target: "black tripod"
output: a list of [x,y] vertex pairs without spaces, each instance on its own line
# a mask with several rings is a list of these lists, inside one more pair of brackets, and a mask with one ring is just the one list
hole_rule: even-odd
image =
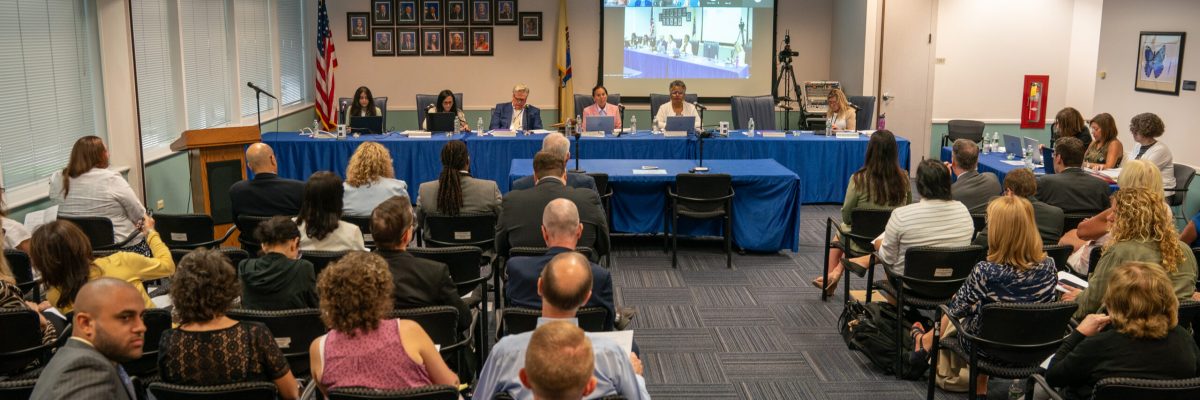
[[778,88],[782,83],[783,87],[783,95],[776,98],[779,103],[779,107],[785,110],[784,131],[790,130],[790,113],[793,108],[791,104],[794,101],[799,102],[799,99],[792,99],[793,89],[798,97],[801,93],[799,82],[795,79],[794,70],[792,65],[793,57],[798,56],[798,52],[791,49],[790,44],[790,32],[785,32],[784,47],[779,53],[777,58],[780,66],[779,71],[774,87]]

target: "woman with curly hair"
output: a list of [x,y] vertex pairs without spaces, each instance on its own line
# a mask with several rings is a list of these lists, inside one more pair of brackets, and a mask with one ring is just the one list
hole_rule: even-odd
[[[1101,246],[1108,242],[1111,216],[1114,208],[1110,207],[1094,216],[1080,222],[1077,228],[1064,233],[1059,241],[1059,245],[1070,245],[1075,249],[1068,261],[1069,266],[1078,273],[1086,273],[1088,269],[1091,248],[1095,246]],[[1118,186],[1122,188],[1142,188],[1158,193],[1163,193],[1162,177],[1157,167],[1148,161],[1140,160],[1133,160],[1125,163],[1117,180]]]
[[1093,138],[1091,145],[1086,148],[1083,167],[1092,169],[1099,170],[1116,168],[1123,160],[1124,150],[1123,145],[1118,138],[1118,133],[1114,119],[1109,113],[1102,113],[1095,116],[1089,123]]
[[344,188],[342,180],[331,172],[319,171],[311,175],[305,186],[303,201],[296,222],[300,230],[300,250],[305,251],[326,251],[365,250],[365,243],[360,228],[356,225],[342,221]]
[[344,189],[343,202],[343,213],[350,216],[365,217],[369,216],[374,208],[383,201],[394,196],[408,197],[407,183],[394,177],[393,160],[388,150],[382,145],[376,142],[367,141],[362,143],[351,157],[347,170],[347,178],[343,185]]
[[225,315],[241,292],[239,282],[234,268],[221,252],[200,248],[186,255],[180,262],[179,268],[171,281],[170,295],[179,327],[165,331],[161,337],[158,364],[163,382],[176,384],[208,386],[247,382],[274,382],[282,399],[295,399],[299,397],[299,388],[286,360],[269,330],[261,323],[236,321]]
[[1173,158],[1170,148],[1165,145],[1158,145],[1158,138],[1165,133],[1165,126],[1162,120],[1156,115],[1152,113],[1142,113],[1133,117],[1130,122],[1130,130],[1137,145],[1124,157],[1125,164],[1132,160],[1146,160],[1157,166],[1162,175],[1162,181],[1164,189],[1174,189],[1176,184],[1173,165]]
[[1132,261],[1149,262],[1161,265],[1174,286],[1174,292],[1179,299],[1189,299],[1196,290],[1197,264],[1192,252],[1179,240],[1170,211],[1164,203],[1161,192],[1140,188],[1120,189],[1113,197],[1113,212],[1110,224],[1110,238],[1103,248],[1102,256],[1093,272],[1088,277],[1089,287],[1081,291],[1077,289],[1063,294],[1063,300],[1075,300],[1080,306],[1074,317],[1080,319],[1100,309],[1106,289],[1119,265]]
[[1162,266],[1141,262],[1127,262],[1116,268],[1104,296],[1107,314],[1089,314],[1064,341],[1052,359],[1045,375],[1047,382],[1053,387],[1066,387],[1066,398],[1092,399],[1092,389],[1099,380],[1110,377],[1153,379],[1181,379],[1195,377],[1200,370],[1200,351],[1187,329],[1178,323],[1179,302],[1169,279]]
[[310,348],[311,375],[323,391],[344,387],[362,387],[385,390],[424,386],[432,384],[458,385],[458,378],[445,363],[428,334],[416,323],[409,320],[385,319],[392,308],[392,277],[386,261],[378,255],[364,252],[352,252],[332,264],[319,276],[317,288],[321,301],[321,319],[331,331],[313,341]]

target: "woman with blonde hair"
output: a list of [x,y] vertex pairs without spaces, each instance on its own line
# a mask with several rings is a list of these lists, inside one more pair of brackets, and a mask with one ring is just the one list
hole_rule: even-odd
[[1179,239],[1171,214],[1163,203],[1162,192],[1140,188],[1120,189],[1113,198],[1113,212],[1110,224],[1109,241],[1103,246],[1102,255],[1095,269],[1088,277],[1089,284],[1087,289],[1069,291],[1062,296],[1064,300],[1075,300],[1080,306],[1075,315],[1078,320],[1100,309],[1107,285],[1113,282],[1111,277],[1120,265],[1130,261],[1152,262],[1161,265],[1174,286],[1174,292],[1179,299],[1189,299],[1196,290],[1197,266],[1193,254]]
[[1143,262],[1127,262],[1115,268],[1103,299],[1108,314],[1088,314],[1066,339],[1052,359],[1045,376],[1050,386],[1067,388],[1066,398],[1091,399],[1092,389],[1099,380],[1111,377],[1151,379],[1181,379],[1195,377],[1200,370],[1200,351],[1187,329],[1178,324],[1178,300],[1171,282],[1162,266]]
[[[949,314],[942,317],[942,326],[951,327],[949,318],[961,318],[963,330],[973,335],[979,335],[979,318],[983,306],[992,303],[1041,303],[1054,301],[1056,296],[1057,273],[1053,259],[1046,255],[1034,218],[1032,204],[1026,199],[1014,196],[1002,196],[991,201],[987,208],[988,251],[986,260],[976,265],[949,304]],[[920,335],[916,341],[918,346],[910,361],[914,363],[927,363],[928,350],[932,345],[933,335],[917,323],[913,329],[914,336]],[[987,375],[980,375],[977,394],[986,394]],[[970,349],[970,343],[960,339],[960,344],[966,349]],[[979,356],[986,361],[988,355],[980,350]]]
[[1116,168],[1123,160],[1124,149],[1119,137],[1114,118],[1109,113],[1101,113],[1094,117],[1089,124],[1094,141],[1086,149],[1083,167],[1091,169],[1100,170]]
[[832,89],[828,96],[828,108],[826,116],[827,123],[830,124],[833,130],[856,130],[856,109],[849,104],[847,97],[841,89]]
[[[1058,244],[1065,245],[1070,245],[1077,251],[1085,249],[1087,245],[1103,245],[1109,230],[1109,220],[1113,210],[1111,206],[1109,208],[1094,216],[1081,221],[1076,229],[1066,232]],[[1163,189],[1161,174],[1156,166],[1148,161],[1140,160],[1132,160],[1125,163],[1117,180],[1119,188],[1142,188],[1162,193]],[[1085,253],[1081,261],[1085,267],[1087,262]],[[1167,207],[1163,198],[1163,207]]]
[[421,326],[411,320],[385,319],[393,307],[392,297],[393,283],[387,262],[377,254],[362,252],[351,252],[321,273],[317,284],[322,320],[331,331],[312,342],[310,348],[311,375],[322,391],[344,387],[364,387],[384,390],[426,386],[432,384],[458,385],[458,378],[446,365],[431,339]]
[[343,214],[351,216],[368,217],[376,206],[385,200],[394,196],[408,197],[407,186],[403,180],[395,179],[394,175],[393,160],[388,150],[382,145],[376,142],[368,141],[362,143],[351,157],[347,169],[347,177],[344,183],[344,189]]

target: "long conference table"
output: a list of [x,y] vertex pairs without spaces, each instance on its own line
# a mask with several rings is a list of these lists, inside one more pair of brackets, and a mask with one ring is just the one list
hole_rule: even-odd
[[673,57],[660,53],[643,50],[626,48],[623,53],[624,57],[623,66],[628,70],[636,71],[631,74],[630,78],[650,79],[668,79],[672,77],[687,77],[709,79],[746,79],[749,75],[749,65],[738,66],[724,65],[725,63],[697,56],[687,56]]
[[[1007,153],[997,152],[991,152],[989,153],[980,153],[979,156],[977,170],[982,173],[989,172],[995,174],[1002,185],[1007,174],[1013,170],[1024,167],[1022,160],[1007,160]],[[943,161],[950,162],[953,156],[951,146],[943,146],[941,153],[941,158]],[[1046,174],[1046,165],[1035,165],[1033,171],[1036,177],[1040,177]],[[1109,189],[1110,193],[1115,192],[1118,188],[1117,183],[1109,183]]]
[[[507,193],[509,186],[508,176],[513,159],[530,159],[540,148],[543,135],[518,135],[514,137],[497,137],[473,133],[437,134],[425,139],[409,138],[395,134],[348,137],[343,140],[310,138],[295,132],[274,132],[263,134],[262,141],[275,149],[280,176],[302,180],[319,170],[328,170],[344,177],[349,158],[363,141],[375,141],[384,145],[391,152],[396,177],[407,182],[410,195],[415,201],[419,184],[437,179],[441,168],[439,151],[448,140],[463,140],[467,145],[471,159],[470,170],[475,177],[497,181],[501,191]],[[802,132],[779,138],[757,135],[751,136],[735,130],[726,137],[704,139],[704,160],[772,159],[798,176],[805,186],[800,199],[802,203],[841,203],[845,195],[845,188],[850,176],[861,167],[869,137],[841,139]],[[579,140],[578,154],[585,161],[591,159],[661,159],[694,160],[700,157],[700,143],[696,137],[666,137],[642,131],[615,137],[584,137]],[[900,167],[909,169],[910,141],[897,137]],[[576,152],[575,139],[572,139],[572,155]]]

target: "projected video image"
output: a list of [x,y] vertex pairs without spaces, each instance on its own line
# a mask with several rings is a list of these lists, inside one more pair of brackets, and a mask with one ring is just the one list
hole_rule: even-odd
[[753,20],[752,7],[692,7],[626,7],[624,17],[623,76],[627,79],[750,79],[750,57],[752,44]]

